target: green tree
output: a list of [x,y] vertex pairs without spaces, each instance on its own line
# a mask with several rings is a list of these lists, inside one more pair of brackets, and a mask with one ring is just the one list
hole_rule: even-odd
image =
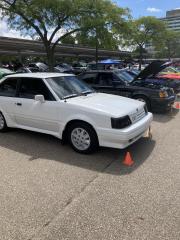
[[76,39],[75,36],[70,35],[68,36],[60,41],[62,42],[60,43],[65,44],[70,44],[74,45],[76,43]]
[[164,33],[162,38],[161,41],[157,41],[155,44],[155,49],[157,52],[157,56],[159,57],[163,57],[171,59],[171,58],[175,57],[179,58],[180,56],[180,32],[176,32],[172,30],[166,30]]
[[129,30],[126,36],[126,39],[125,44],[132,47],[133,45],[139,52],[139,69],[141,69],[142,62],[143,58],[143,54],[144,50],[146,44],[150,43],[153,44],[161,39],[162,39],[162,35],[164,34],[166,27],[165,23],[164,23],[156,18],[148,16],[149,17],[142,17],[136,20],[130,22],[129,26]]
[[40,39],[43,43],[47,54],[47,58],[48,64],[52,71],[54,64],[54,53],[57,45],[63,41],[70,36],[75,36],[79,32],[86,32],[91,29],[98,28],[105,25],[109,32],[113,27],[113,23],[116,19],[120,20],[123,14],[124,14],[124,10],[120,8],[109,0],[47,0],[0,0],[0,8],[3,17],[8,16],[7,21],[10,27],[20,31],[22,35],[26,36],[30,36],[35,39]]
[[90,21],[91,28],[90,28],[83,32],[79,32],[77,35],[77,41],[78,43],[88,45],[96,48],[96,64],[98,61],[98,49],[101,48],[105,48],[111,50],[118,50],[119,48],[119,34],[118,30],[120,29],[124,33],[129,16],[130,18],[129,9],[125,8],[121,8],[116,5],[111,3],[111,1],[106,1],[106,5],[102,2],[104,1],[94,0],[95,9],[94,16]]

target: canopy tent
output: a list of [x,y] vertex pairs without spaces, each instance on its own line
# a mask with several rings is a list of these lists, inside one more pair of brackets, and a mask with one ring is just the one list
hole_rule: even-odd
[[122,62],[120,60],[106,59],[107,60],[103,60],[98,63],[105,64],[118,64]]

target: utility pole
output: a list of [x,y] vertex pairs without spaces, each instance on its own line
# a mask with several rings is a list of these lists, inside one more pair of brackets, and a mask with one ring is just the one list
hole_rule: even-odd
[[[95,45],[96,43],[95,54],[96,68],[97,70],[98,60],[98,49],[99,45],[98,40],[98,29],[96,25],[95,30],[95,43],[96,41]],[[97,19],[97,0],[95,0],[95,15]]]
[[97,28],[96,29],[96,40],[95,38],[96,44],[96,51],[95,55],[96,67],[97,69],[98,61],[98,41]]

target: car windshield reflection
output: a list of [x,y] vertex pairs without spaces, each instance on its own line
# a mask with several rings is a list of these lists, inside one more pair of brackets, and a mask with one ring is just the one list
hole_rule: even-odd
[[89,94],[94,92],[94,90],[89,87],[89,86],[82,82],[80,80],[73,76],[64,76],[60,77],[56,77],[45,79],[56,94],[60,99],[66,99],[75,97]]
[[115,73],[118,78],[122,81],[130,83],[131,82],[134,80],[134,77],[130,75],[130,74],[125,71],[116,71]]

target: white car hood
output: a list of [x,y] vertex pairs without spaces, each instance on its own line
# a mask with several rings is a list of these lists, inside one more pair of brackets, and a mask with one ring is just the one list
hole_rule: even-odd
[[131,114],[137,111],[137,109],[142,109],[144,105],[144,103],[136,100],[120,96],[113,95],[109,94],[99,93],[94,93],[86,96],[82,96],[69,99],[67,99],[67,103],[71,104],[88,109],[94,111],[102,112],[103,114],[105,113],[114,117],[120,117]]

